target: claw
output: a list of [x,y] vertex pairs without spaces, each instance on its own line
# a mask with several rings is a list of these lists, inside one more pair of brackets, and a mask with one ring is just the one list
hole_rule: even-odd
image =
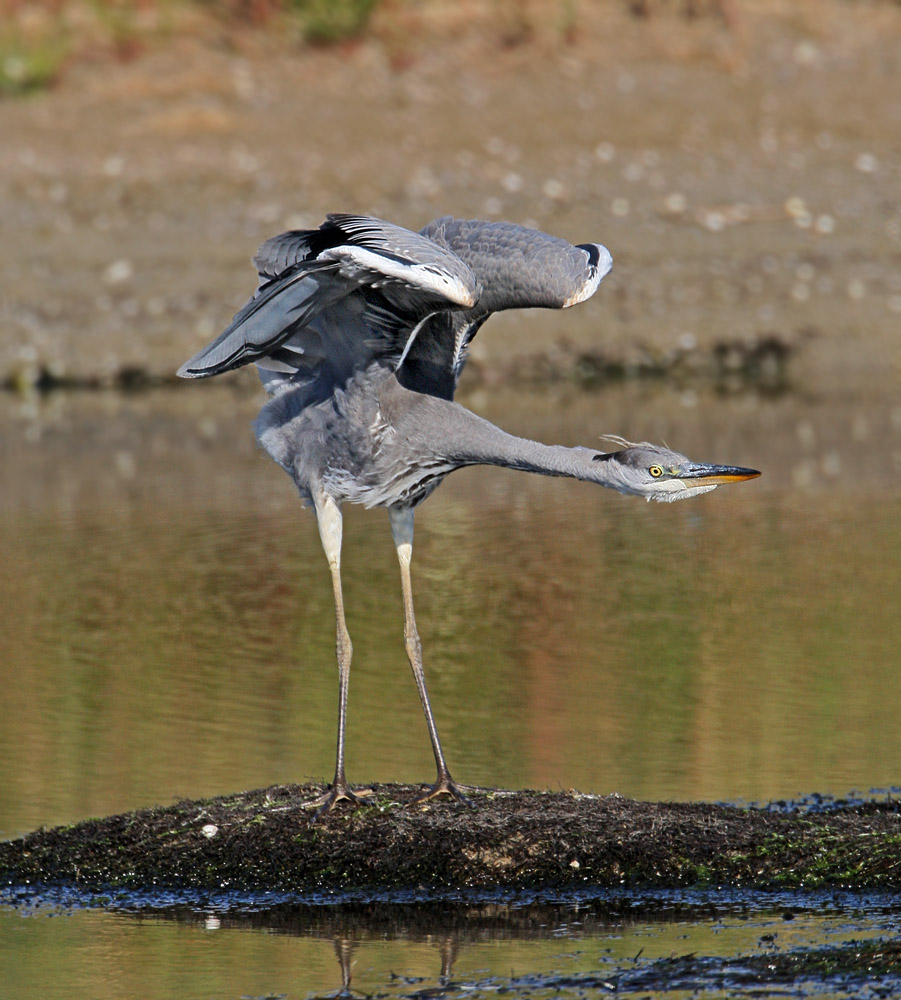
[[472,800],[467,797],[456,783],[451,779],[450,774],[440,774],[435,783],[427,788],[424,792],[412,800],[411,804],[423,803],[442,795],[450,796],[471,809],[476,808]]
[[315,823],[321,816],[331,811],[337,803],[343,800],[350,801],[354,806],[366,805],[368,797],[374,795],[374,791],[370,789],[361,789],[354,792],[345,782],[335,782],[323,795],[303,804],[303,809],[315,809],[316,811],[310,819],[311,824]]

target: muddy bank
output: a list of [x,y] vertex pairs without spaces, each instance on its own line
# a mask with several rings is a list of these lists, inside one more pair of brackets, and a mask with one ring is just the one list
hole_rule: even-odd
[[471,889],[550,889],[721,886],[806,889],[836,887],[892,891],[901,886],[901,811],[895,802],[834,803],[827,809],[798,808],[779,810],[692,803],[650,803],[576,793],[474,791],[475,810],[444,801],[410,806],[415,786],[376,785],[372,805],[354,810],[341,808],[312,825],[302,805],[322,789],[317,786],[279,786],[206,800],[188,801],[36,832],[0,845],[0,878],[7,883],[68,882],[83,888],[159,887],[331,893],[410,892],[439,896]]
[[398,34],[376,20],[367,39],[337,49],[303,49],[277,33],[184,27],[148,42],[134,57],[82,59],[71,66],[54,90],[0,103],[0,131],[16,138],[0,150],[0,204],[10,237],[0,247],[0,382],[20,386],[164,378],[227,323],[255,285],[249,258],[264,238],[285,228],[318,225],[326,211],[365,211],[417,228],[439,214],[510,219],[579,241],[604,241],[617,263],[597,296],[573,313],[497,317],[474,344],[472,360],[488,371],[540,366],[566,343],[592,378],[600,367],[637,371],[683,353],[716,370],[715,345],[784,345],[797,381],[885,383],[897,370],[896,329],[901,309],[897,75],[901,16],[896,5],[823,0],[814,7],[761,1],[735,4],[735,19],[667,17],[674,5],[652,5],[654,17],[636,18],[626,3],[581,5],[569,31],[559,32],[557,4],[528,4],[534,24],[498,30],[498,4],[420,4]]
[[[822,988],[827,983],[830,994],[855,988],[863,990],[875,980],[895,978],[901,973],[901,947],[897,941],[851,941],[839,947],[793,949],[783,953],[764,952],[725,959],[718,956],[699,956],[693,953],[657,960],[634,970],[626,970],[617,975],[594,975],[545,977],[539,984],[546,989],[593,989],[629,993],[646,990],[663,991],[698,991],[728,988],[730,997],[753,996],[782,996],[787,989],[801,993],[799,981]],[[892,986],[884,983],[875,995],[892,995]]]

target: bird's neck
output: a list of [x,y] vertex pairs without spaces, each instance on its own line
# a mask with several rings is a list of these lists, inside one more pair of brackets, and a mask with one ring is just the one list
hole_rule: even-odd
[[598,458],[602,454],[599,450],[581,446],[570,447],[559,445],[550,445],[509,434],[494,425],[475,417],[485,427],[479,427],[480,433],[472,436],[460,455],[466,464],[494,465],[542,475],[566,477],[597,484],[623,492],[632,492],[617,474],[618,467]]
[[601,454],[597,449],[544,444],[508,433],[456,403],[416,393],[410,393],[412,405],[398,408],[400,418],[395,424],[398,436],[410,453],[443,461],[453,467],[491,465],[544,475],[565,477],[591,482],[626,493],[633,492],[618,474],[616,464],[596,458]]

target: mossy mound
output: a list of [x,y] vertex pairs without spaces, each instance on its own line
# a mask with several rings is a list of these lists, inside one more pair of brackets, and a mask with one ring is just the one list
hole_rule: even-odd
[[322,791],[321,786],[291,785],[153,808],[31,833],[0,845],[0,878],[7,883],[66,882],[85,888],[124,887],[181,887],[326,893],[409,891],[438,895],[478,888],[527,889],[728,886],[751,888],[815,889],[837,887],[891,891],[901,887],[901,809],[893,802],[833,803],[828,810],[743,808],[700,803],[653,803],[561,792],[472,790],[473,810],[450,800],[408,805],[419,789],[400,785],[375,785],[371,804],[357,809],[339,807],[313,824],[303,804]]

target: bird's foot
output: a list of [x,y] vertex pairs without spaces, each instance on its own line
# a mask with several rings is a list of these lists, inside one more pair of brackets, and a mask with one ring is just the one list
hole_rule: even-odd
[[451,779],[449,773],[440,773],[435,783],[427,788],[418,796],[412,800],[410,804],[417,804],[427,802],[441,795],[450,796],[470,808],[475,808],[473,801],[465,795],[461,788]]
[[368,798],[374,795],[374,791],[370,789],[360,789],[356,791],[352,791],[346,781],[335,781],[323,795],[303,804],[303,808],[316,810],[309,821],[313,823],[323,815],[331,811],[337,803],[343,800],[349,801],[355,806],[366,805]]

